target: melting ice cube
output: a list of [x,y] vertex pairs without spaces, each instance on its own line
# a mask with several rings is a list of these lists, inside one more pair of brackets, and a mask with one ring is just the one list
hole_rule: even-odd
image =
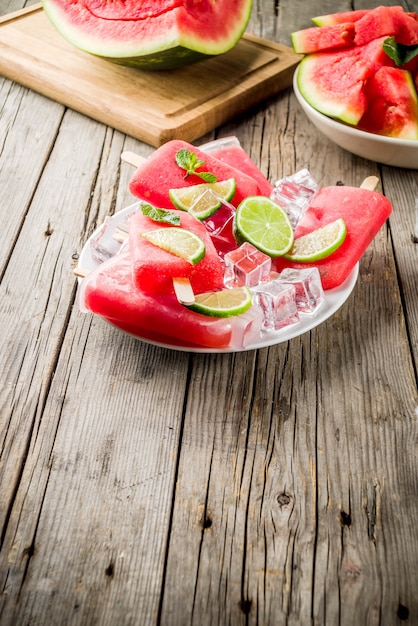
[[[233,218],[235,211],[235,207],[231,204],[223,199],[211,189],[206,189],[195,201],[189,211],[201,220],[211,235],[219,235],[225,227]],[[217,203],[221,204],[219,208],[206,218],[199,217],[199,213],[203,212],[208,207],[215,205]]]
[[324,293],[319,271],[317,267],[311,267],[304,269],[298,269],[286,268],[280,274],[278,280],[284,284],[291,284],[295,286],[296,294],[296,304],[299,312],[310,313],[315,312],[324,300]]
[[318,185],[307,169],[305,168],[292,175],[282,178],[276,182],[271,194],[271,199],[276,202],[286,210],[293,228],[295,228],[307,209],[313,197],[318,190]]
[[258,307],[254,305],[244,313],[233,318],[232,333],[230,344],[230,347],[241,350],[256,342],[260,338],[262,329],[263,319],[263,313]]
[[250,288],[269,280],[271,267],[271,258],[253,246],[252,244],[245,242],[239,247],[229,252],[224,256],[225,270],[224,282],[227,287],[246,286]]
[[284,284],[280,282],[280,278],[275,280],[259,285],[252,290],[255,304],[260,307],[263,313],[263,329],[268,331],[273,329],[278,330],[285,327],[299,322],[299,315],[296,303],[296,287],[292,284]]

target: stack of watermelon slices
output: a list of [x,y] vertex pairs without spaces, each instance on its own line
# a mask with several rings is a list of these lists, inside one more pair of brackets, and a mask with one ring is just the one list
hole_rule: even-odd
[[308,103],[322,113],[366,131],[397,138],[418,140],[418,14],[404,11],[401,6],[379,7],[375,9],[358,10],[316,17],[312,20],[316,26],[292,33],[291,38],[295,52],[305,54],[300,64],[298,74],[298,88]]

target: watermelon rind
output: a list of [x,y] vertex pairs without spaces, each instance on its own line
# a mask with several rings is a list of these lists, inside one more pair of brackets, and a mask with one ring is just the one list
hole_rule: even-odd
[[365,92],[368,102],[368,107],[358,126],[360,129],[390,137],[395,137],[401,139],[418,140],[418,98],[411,74],[406,70],[390,67],[382,67],[367,83]]
[[215,3],[210,0],[202,0],[197,8],[185,0],[172,0],[164,2],[157,0],[142,3],[135,0],[115,0],[111,3],[101,0],[42,0],[42,6],[51,23],[68,42],[87,53],[124,65],[153,70],[175,69],[227,52],[237,45],[244,33],[251,15],[252,0],[219,0]]
[[[328,87],[324,84],[323,80],[319,80],[317,72],[319,64],[323,66],[326,70],[327,63],[328,52],[311,54],[303,58],[299,65],[297,81],[299,90],[302,95],[309,104],[322,113],[329,116],[353,125],[357,124],[364,112],[366,104],[364,95],[362,93],[362,83],[356,82],[347,85],[345,90],[340,88],[337,82],[338,90],[335,89],[335,82]],[[327,76],[332,77],[332,69],[329,67],[327,72],[322,74],[326,83]]]
[[370,9],[360,9],[336,13],[317,16],[312,18],[312,22],[318,26],[322,27],[328,25],[333,25],[345,22],[353,22],[357,21],[370,11]]
[[321,52],[308,55],[303,58],[299,65],[298,80],[298,86],[301,94],[310,105],[325,115],[335,118],[352,125],[357,125],[367,107],[367,101],[364,91],[364,86],[368,78],[376,72],[386,61],[386,56],[382,47],[384,37],[374,40],[363,46],[355,46],[346,50]]

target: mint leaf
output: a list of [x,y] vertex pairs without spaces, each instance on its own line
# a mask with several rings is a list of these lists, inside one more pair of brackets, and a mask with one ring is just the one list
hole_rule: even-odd
[[207,183],[213,183],[217,181],[217,177],[209,172],[193,172]]
[[176,226],[180,225],[180,216],[174,212],[169,210],[157,208],[149,204],[142,204],[141,207],[142,213],[154,221],[159,222],[168,223]]
[[197,168],[201,167],[206,163],[202,160],[199,160],[196,154],[185,148],[181,148],[176,154],[175,159],[178,166],[185,170],[185,174],[184,178],[186,178],[190,175],[195,175],[199,177],[208,183],[212,183],[217,181],[217,177],[209,172],[196,172]]
[[399,67],[407,63],[416,56],[418,55],[418,45],[409,45],[397,43],[395,37],[391,36],[384,40],[382,46],[384,51],[395,63]]

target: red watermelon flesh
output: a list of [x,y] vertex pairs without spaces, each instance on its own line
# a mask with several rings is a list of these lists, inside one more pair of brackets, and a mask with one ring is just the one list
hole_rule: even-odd
[[343,218],[346,224],[347,232],[346,238],[341,246],[327,258],[310,263],[298,263],[279,258],[275,260],[278,272],[287,267],[300,269],[311,266],[318,266],[324,290],[335,288],[342,284],[349,275],[391,213],[392,209],[391,204],[387,198],[379,193],[364,189],[346,186],[333,186],[321,188],[314,198],[308,210],[295,230],[295,238],[302,236],[339,218]]
[[291,33],[291,39],[294,51],[298,53],[304,54],[338,48],[346,47],[354,42],[354,23],[350,22],[336,24],[309,28]]
[[363,9],[365,10],[358,9],[360,10],[355,10],[324,15],[318,16],[311,19],[318,26],[333,25],[342,23],[347,22],[356,22],[370,11],[372,9]]
[[92,312],[104,318],[117,327],[139,337],[170,344],[195,345],[213,348],[224,348],[230,343],[232,326],[229,320],[211,318],[192,312],[180,304],[174,295],[158,295],[151,296],[137,289],[133,284],[131,259],[129,253],[125,252],[112,258],[104,263],[82,281],[79,296],[80,311]]
[[418,44],[418,14],[406,14],[405,12],[403,19],[399,21],[398,27],[398,31],[395,38],[398,43],[406,45],[414,45]]
[[368,13],[355,23],[355,41],[356,45],[363,45],[374,39],[384,36],[393,35],[397,33],[400,21],[405,15],[402,7],[398,6],[384,7],[386,6],[380,6],[369,11]]
[[381,6],[369,11],[365,16],[355,23],[355,41],[356,45],[363,45],[373,39],[383,36],[394,36],[397,42],[406,45],[414,45],[418,43],[418,23],[412,15],[403,11],[402,7],[398,6],[387,7]]
[[145,232],[173,226],[170,224],[154,221],[139,211],[130,217],[129,228],[129,243],[132,260],[132,270],[135,285],[142,291],[151,294],[174,294],[172,278],[188,277],[195,294],[215,290],[223,287],[223,266],[206,227],[194,217],[185,211],[171,211],[180,217],[180,228],[188,229],[198,235],[204,242],[206,249],[205,257],[195,265],[157,246],[140,235]]
[[418,139],[418,100],[411,74],[407,71],[399,68],[387,67],[382,67],[368,80],[365,89],[368,105],[365,113],[359,123],[358,127],[367,131],[391,137],[396,137],[404,139]]
[[299,64],[298,75],[298,85],[301,93],[312,106],[324,114],[344,121],[350,124],[356,125],[363,115],[367,107],[367,101],[364,91],[364,85],[368,78],[376,72],[382,66],[393,63],[387,56],[383,50],[382,45],[384,37],[374,40],[363,46],[356,46],[345,50],[333,51],[312,54],[305,56]]
[[191,151],[205,164],[196,171],[208,171],[216,176],[219,182],[231,178],[236,179],[236,192],[231,202],[235,207],[246,197],[252,195],[260,195],[260,190],[255,180],[246,174],[209,154],[205,153],[187,142],[180,140],[173,140],[164,144],[151,154],[145,163],[138,168],[131,179],[129,189],[132,194],[157,207],[164,208],[169,208],[173,206],[169,196],[169,190],[202,183],[202,179],[195,175],[186,176],[186,171],[176,164],[175,158],[178,151],[184,149]]
[[241,171],[249,176],[257,182],[260,194],[269,197],[272,191],[273,186],[264,175],[244,149],[239,145],[230,143],[232,144],[224,147],[214,148],[210,149],[210,153],[218,159]]

